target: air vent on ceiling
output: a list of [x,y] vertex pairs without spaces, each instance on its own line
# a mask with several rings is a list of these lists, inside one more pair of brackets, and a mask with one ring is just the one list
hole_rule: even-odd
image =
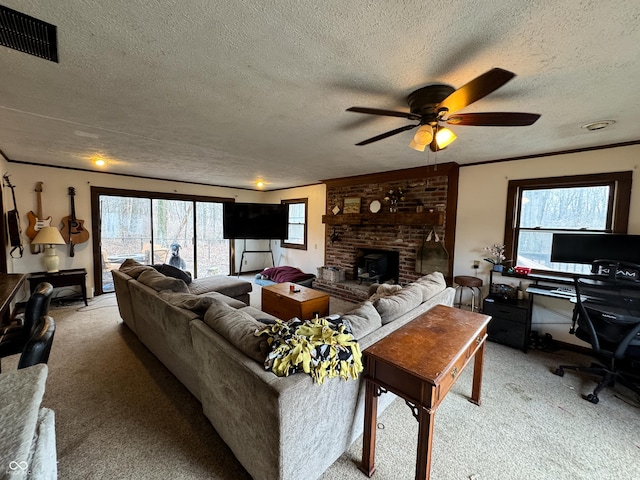
[[58,62],[57,41],[57,37],[56,26],[0,5],[0,44],[7,47],[42,58],[56,62]]

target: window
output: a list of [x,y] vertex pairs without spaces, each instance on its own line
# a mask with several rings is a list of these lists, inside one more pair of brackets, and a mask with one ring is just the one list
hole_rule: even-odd
[[113,281],[110,271],[119,268],[124,259],[131,258],[146,264],[167,263],[189,271],[195,279],[219,274],[231,274],[232,256],[229,241],[223,238],[222,225],[223,202],[230,200],[224,198],[136,191],[98,187],[91,187],[94,252],[101,252],[94,260],[94,282],[97,294],[113,291]]
[[307,223],[308,199],[294,199],[292,200],[282,200],[282,203],[288,205],[288,236],[282,243],[282,247],[286,248],[307,249]]
[[580,264],[554,263],[550,262],[552,234],[557,233],[626,233],[628,221],[632,172],[618,172],[614,173],[522,180],[513,180],[509,182],[507,215],[505,229],[505,255],[510,259],[514,259],[511,264],[531,268],[537,270],[571,273],[588,273],[591,266]]

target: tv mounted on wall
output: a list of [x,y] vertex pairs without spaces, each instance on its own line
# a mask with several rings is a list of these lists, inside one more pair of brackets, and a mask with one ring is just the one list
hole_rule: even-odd
[[223,204],[223,238],[228,239],[257,239],[261,240],[278,239],[285,239],[288,235],[288,210],[287,205],[283,204],[234,203],[231,202]]
[[599,259],[603,259],[640,264],[640,235],[612,234],[589,234],[567,233],[565,234],[553,234],[551,257],[551,262],[590,264]]

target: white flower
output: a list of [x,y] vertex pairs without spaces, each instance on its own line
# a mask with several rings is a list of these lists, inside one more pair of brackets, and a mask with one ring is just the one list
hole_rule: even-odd
[[488,247],[484,247],[483,250],[488,251],[491,258],[485,258],[484,260],[495,265],[500,265],[506,258],[504,254],[505,245],[494,244]]

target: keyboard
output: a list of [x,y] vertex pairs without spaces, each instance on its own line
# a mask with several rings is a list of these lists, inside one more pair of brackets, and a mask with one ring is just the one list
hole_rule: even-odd
[[539,285],[530,285],[527,289],[528,293],[536,295],[550,296],[562,298],[571,298],[576,296],[575,287],[571,286],[561,286]]

